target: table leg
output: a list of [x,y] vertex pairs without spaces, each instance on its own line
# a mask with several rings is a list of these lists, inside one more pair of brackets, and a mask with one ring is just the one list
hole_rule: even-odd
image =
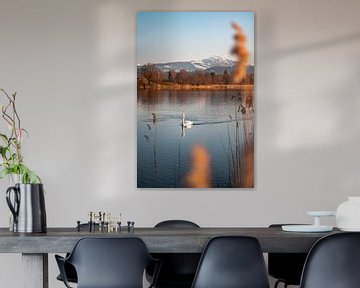
[[38,254],[22,253],[22,262],[23,284],[23,288],[48,288],[48,254]]

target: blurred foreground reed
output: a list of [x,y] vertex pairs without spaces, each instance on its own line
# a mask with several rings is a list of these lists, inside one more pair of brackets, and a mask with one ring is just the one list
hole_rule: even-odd
[[198,144],[193,147],[191,153],[191,170],[186,177],[186,182],[189,187],[196,188],[206,188],[211,187],[211,179],[210,156],[208,150],[203,146]]

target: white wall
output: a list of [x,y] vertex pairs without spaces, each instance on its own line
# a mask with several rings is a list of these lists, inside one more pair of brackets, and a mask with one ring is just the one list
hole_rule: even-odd
[[[185,218],[196,221],[202,226],[265,226],[277,222],[310,222],[306,210],[332,210],[349,195],[359,195],[360,148],[360,78],[360,21],[358,15],[360,2],[356,0],[273,0],[223,1],[205,0],[150,0],[98,0],[31,0],[0,0],[0,86],[9,91],[17,91],[19,108],[24,126],[31,134],[24,144],[24,152],[27,162],[42,178],[46,188],[48,226],[73,226],[78,219],[85,220],[88,210],[104,210],[123,213],[125,220],[134,220],[137,226],[151,226],[165,218]],[[136,189],[136,95],[135,18],[137,11],[172,11],[232,10],[256,12],[256,188],[251,190]],[[0,258],[0,277],[4,287],[20,287],[20,256],[2,254]],[[8,212],[4,197],[0,204],[0,226],[7,226]],[[57,272],[51,255],[50,287],[62,287],[54,278]],[[0,187],[4,194],[8,183],[3,179]]]

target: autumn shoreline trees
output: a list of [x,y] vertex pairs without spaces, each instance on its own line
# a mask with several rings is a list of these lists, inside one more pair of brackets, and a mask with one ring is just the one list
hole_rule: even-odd
[[138,89],[146,89],[150,88],[157,89],[236,89],[245,86],[249,88],[253,87],[254,81],[254,77],[253,73],[248,73],[244,79],[239,83],[233,83],[233,67],[227,67],[229,68],[222,67],[224,73],[217,73],[214,71],[203,71],[197,70],[192,72],[182,69],[180,71],[170,70],[166,72],[163,72],[153,64],[149,63],[139,68],[138,69],[137,85]]

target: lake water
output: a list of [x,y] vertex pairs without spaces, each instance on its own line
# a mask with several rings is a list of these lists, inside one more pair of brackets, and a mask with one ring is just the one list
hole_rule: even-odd
[[[254,184],[254,133],[253,89],[243,90],[161,90],[139,89],[137,107],[137,187],[142,188],[150,188],[191,187],[186,178],[195,165],[192,161],[192,150],[200,145],[209,157],[210,181],[209,186],[220,188],[251,188]],[[181,124],[183,112],[187,120],[194,121],[191,128],[183,128]]]

